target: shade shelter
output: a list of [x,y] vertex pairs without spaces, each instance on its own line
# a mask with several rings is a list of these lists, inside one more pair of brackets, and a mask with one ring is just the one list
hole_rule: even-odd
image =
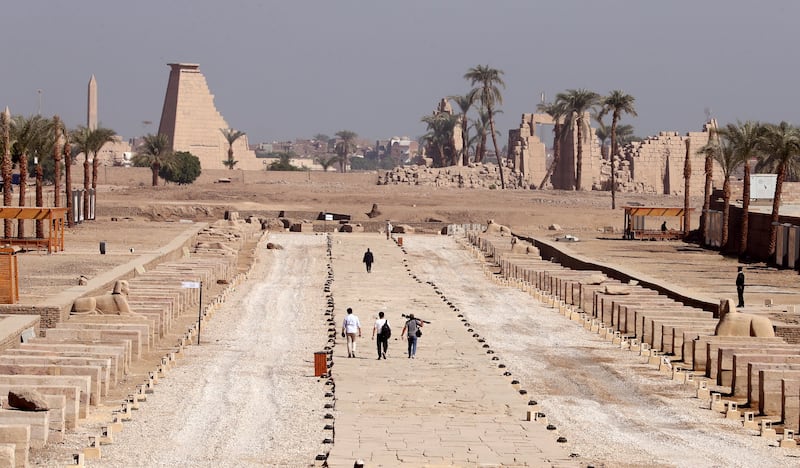
[[10,238],[0,237],[0,245],[7,245],[25,247],[32,246],[38,249],[47,249],[48,253],[64,250],[64,231],[66,219],[67,208],[55,207],[0,207],[0,220],[20,220],[47,221],[47,226],[43,238],[31,237],[20,238],[14,237]]
[[[663,230],[657,226],[646,226],[646,220],[649,219],[659,221],[665,218],[677,217],[680,218],[680,226],[685,226],[685,218],[687,214],[686,210],[682,207],[657,207],[635,206],[624,206],[625,235],[625,239],[658,240],[681,239],[688,234],[681,229],[676,230],[672,229]],[[689,212],[693,211],[690,207]]]

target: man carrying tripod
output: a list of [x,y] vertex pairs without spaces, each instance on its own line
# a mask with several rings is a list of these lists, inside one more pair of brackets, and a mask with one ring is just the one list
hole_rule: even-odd
[[423,325],[423,321],[415,318],[413,314],[408,314],[406,322],[401,333],[401,338],[407,334],[408,344],[408,358],[413,359],[415,358],[418,337],[421,337],[422,333],[421,329]]

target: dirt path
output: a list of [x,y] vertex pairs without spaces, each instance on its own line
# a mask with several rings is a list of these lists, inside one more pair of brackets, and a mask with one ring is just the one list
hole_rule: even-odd
[[795,451],[775,448],[735,423],[702,408],[688,387],[673,382],[631,353],[621,351],[518,290],[495,285],[487,281],[476,261],[450,239],[443,237],[406,236],[404,240],[409,254],[409,262],[422,279],[434,281],[463,312],[535,399],[543,406],[548,418],[568,440],[571,450],[585,459],[605,463],[611,466],[756,466],[766,464],[773,466],[798,466]]
[[104,448],[102,466],[117,467],[144,466],[308,466],[320,449],[323,438],[323,383],[313,376],[312,354],[324,345],[323,326],[325,258],[324,236],[277,236],[285,250],[259,250],[256,266],[250,277],[202,331],[202,345],[188,347],[187,356],[159,382],[154,392],[113,444]]

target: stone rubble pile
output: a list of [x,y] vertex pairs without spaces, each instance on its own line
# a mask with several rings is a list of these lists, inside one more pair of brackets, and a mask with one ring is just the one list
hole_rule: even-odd
[[[497,164],[472,163],[467,166],[455,166],[440,168],[436,168],[414,165],[394,168],[378,178],[377,185],[412,185],[478,189],[497,189],[501,187]],[[511,189],[530,188],[522,180],[521,174],[506,167],[504,171],[506,188]]]

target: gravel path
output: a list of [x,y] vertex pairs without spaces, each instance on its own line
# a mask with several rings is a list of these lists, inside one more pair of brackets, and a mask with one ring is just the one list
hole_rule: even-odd
[[511,372],[543,407],[549,422],[557,426],[560,434],[567,437],[572,451],[583,458],[616,466],[709,466],[732,467],[771,466],[798,466],[798,451],[773,447],[737,422],[729,421],[701,406],[689,387],[673,382],[633,353],[620,350],[517,289],[495,285],[486,280],[476,260],[448,237],[406,236],[405,241],[411,266],[423,280],[435,281],[445,295],[455,303],[508,366]]
[[323,433],[324,384],[313,376],[313,356],[325,343],[323,282],[326,269],[324,236],[296,235],[271,239],[284,246],[286,250],[258,250],[256,265],[250,277],[228,300],[202,331],[202,345],[188,347],[187,356],[159,382],[152,394],[117,437],[114,444],[104,447],[100,465],[111,467],[223,466],[230,467],[273,466],[309,466],[320,449]]

